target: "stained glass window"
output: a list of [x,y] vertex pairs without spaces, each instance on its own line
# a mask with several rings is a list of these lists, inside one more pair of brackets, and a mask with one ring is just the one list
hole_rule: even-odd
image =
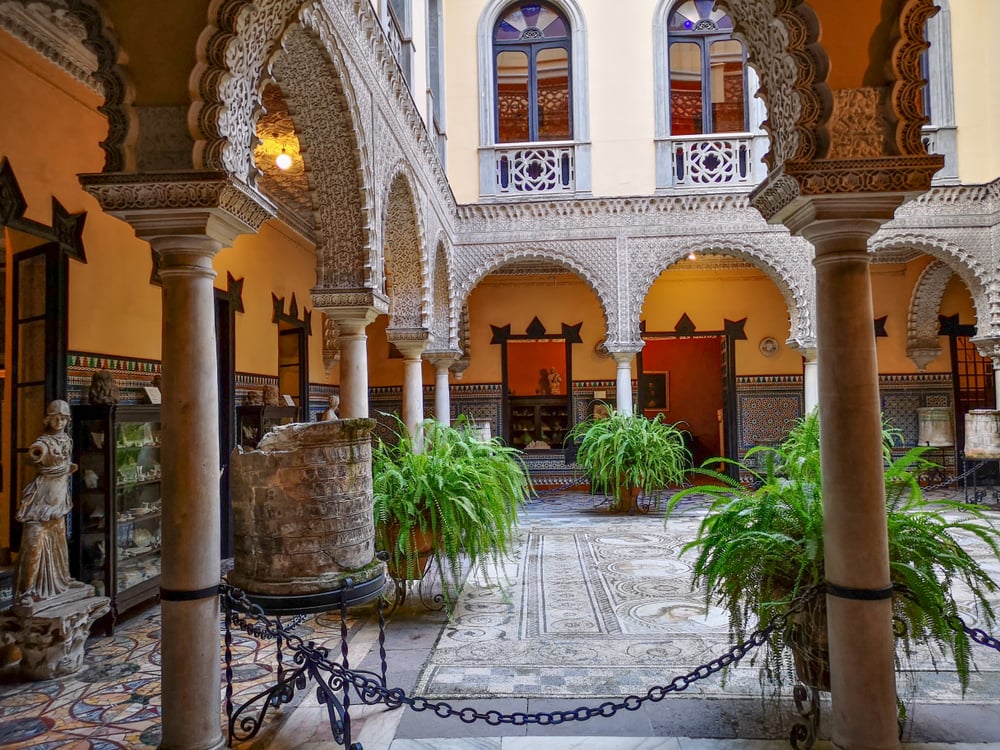
[[746,57],[742,43],[732,37],[733,24],[729,16],[720,10],[714,9],[714,0],[685,0],[675,6],[668,19],[670,74],[671,129],[672,135],[692,135],[727,132],[743,132],[747,130]]
[[496,100],[496,138],[498,143],[528,142],[572,139],[570,84],[570,50],[569,25],[560,11],[545,3],[525,2],[512,5],[503,13],[494,30],[494,73]]

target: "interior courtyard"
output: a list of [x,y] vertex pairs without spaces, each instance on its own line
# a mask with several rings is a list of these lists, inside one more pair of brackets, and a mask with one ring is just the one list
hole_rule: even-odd
[[[833,703],[824,706],[824,735],[837,748],[899,748],[889,604],[881,442],[883,417],[900,431],[899,453],[921,441],[921,413],[946,414],[951,442],[932,449],[952,497],[967,498],[966,414],[997,408],[996,368],[1000,361],[1000,59],[989,35],[1000,9],[993,0],[378,0],[30,0],[0,0],[0,80],[9,98],[0,127],[0,215],[4,278],[0,512],[0,560],[10,575],[22,544],[18,500],[33,474],[29,451],[53,400],[69,402],[77,461],[69,536],[71,572],[112,603],[97,635],[111,638],[156,609],[155,741],[158,747],[206,750],[225,746],[218,585],[233,556],[232,452],[252,448],[274,424],[319,421],[335,395],[341,420],[372,418],[381,437],[400,424],[415,435],[425,419],[468,421],[520,451],[540,497],[579,482],[565,435],[600,404],[687,425],[695,463],[776,444],[814,407],[822,413],[827,578],[853,596],[829,595]],[[116,536],[86,537],[103,517],[120,519],[110,476],[87,478],[110,458],[101,436],[116,431],[152,463],[117,480],[151,487],[128,511],[130,556],[108,566]],[[949,741],[1000,742],[1000,727],[968,714],[977,733]],[[96,410],[95,382],[108,374],[116,408]],[[995,463],[972,482],[995,479]]]

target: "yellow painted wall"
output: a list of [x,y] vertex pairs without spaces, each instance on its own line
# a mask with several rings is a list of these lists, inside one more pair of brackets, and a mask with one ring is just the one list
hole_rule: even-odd
[[[648,331],[673,331],[682,315],[686,313],[699,331],[718,331],[723,329],[725,320],[737,321],[746,317],[745,333],[748,339],[735,342],[736,375],[802,374],[802,356],[785,344],[790,334],[788,309],[775,283],[761,272],[753,269],[697,271],[697,259],[681,268],[669,269],[658,278],[649,291],[642,312]],[[780,343],[776,354],[767,358],[760,352],[760,341],[766,337],[773,337]]]
[[982,183],[996,179],[1000,173],[1000,137],[996,125],[1000,118],[1000,49],[995,43],[995,31],[1000,23],[1000,4],[994,0],[950,0],[956,122],[957,126],[959,175],[964,183]]

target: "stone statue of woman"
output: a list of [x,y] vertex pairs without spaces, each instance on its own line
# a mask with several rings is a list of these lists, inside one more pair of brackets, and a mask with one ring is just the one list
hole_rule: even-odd
[[29,446],[28,455],[36,467],[36,477],[24,487],[16,518],[24,525],[15,584],[15,603],[24,606],[59,595],[71,587],[83,585],[70,577],[65,518],[72,508],[70,476],[78,467],[71,462],[72,440],[66,430],[70,422],[70,408],[67,402],[56,399],[47,405],[45,420],[45,432]]

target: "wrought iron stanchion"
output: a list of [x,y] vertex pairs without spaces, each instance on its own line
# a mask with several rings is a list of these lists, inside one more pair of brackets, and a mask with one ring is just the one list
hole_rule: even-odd
[[819,733],[820,715],[820,704],[819,689],[800,683],[793,687],[793,698],[797,714],[793,721],[789,739],[791,746],[797,750],[810,750],[815,743]]
[[[327,708],[328,718],[334,740],[349,750],[362,750],[361,744],[352,742],[349,689],[352,683],[344,674],[358,675],[385,690],[386,686],[386,662],[382,591],[385,584],[384,574],[358,585],[348,577],[341,589],[312,596],[274,597],[249,594],[224,583],[220,586],[225,614],[225,704],[228,726],[228,742],[250,740],[259,733],[269,708],[288,703],[313,680],[316,684],[317,701]],[[251,636],[276,639],[277,681],[237,707],[233,705],[232,625],[240,626]],[[347,617],[347,607],[369,602],[375,599],[378,615],[381,674],[349,669]],[[294,635],[281,622],[281,614],[295,614],[292,624],[299,624],[307,614],[329,611],[340,607],[341,664],[330,662],[328,649]],[[363,702],[379,702],[369,691],[360,695]],[[286,667],[283,654],[284,647],[291,651],[293,661]]]

